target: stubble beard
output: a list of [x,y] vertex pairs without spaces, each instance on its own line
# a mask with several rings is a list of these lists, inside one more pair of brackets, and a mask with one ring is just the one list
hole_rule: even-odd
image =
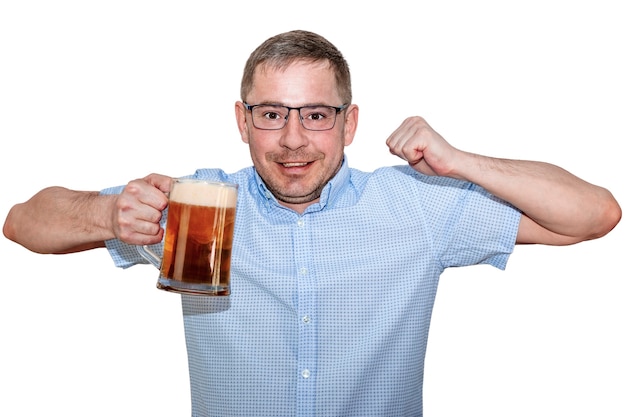
[[[340,169],[342,165],[343,160],[342,158],[329,176],[320,178],[317,182],[315,188],[308,193],[303,195],[296,195],[288,191],[289,186],[281,186],[277,181],[275,182],[268,178],[262,178],[267,188],[274,196],[278,201],[290,204],[304,204],[312,202],[316,200],[320,197],[323,190],[326,185],[337,173]],[[270,159],[278,160],[278,158],[272,158]]]

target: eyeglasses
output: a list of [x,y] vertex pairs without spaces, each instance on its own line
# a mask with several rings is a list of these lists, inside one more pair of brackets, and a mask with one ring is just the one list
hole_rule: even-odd
[[252,113],[252,123],[257,129],[266,130],[279,130],[286,126],[291,110],[297,110],[301,124],[306,130],[319,131],[329,130],[334,127],[337,115],[349,105],[345,104],[339,107],[318,105],[316,106],[291,107],[279,105],[265,104],[251,105],[244,102],[244,107]]

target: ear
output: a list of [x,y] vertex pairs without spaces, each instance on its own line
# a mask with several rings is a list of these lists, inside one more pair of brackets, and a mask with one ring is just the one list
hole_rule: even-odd
[[358,117],[359,109],[357,105],[352,104],[345,110],[344,133],[344,146],[347,146],[351,144],[355,136],[358,123]]
[[246,120],[246,115],[247,111],[245,107],[241,101],[237,101],[235,104],[235,112],[238,128],[240,132],[241,138],[244,143],[249,143],[249,134],[247,125]]

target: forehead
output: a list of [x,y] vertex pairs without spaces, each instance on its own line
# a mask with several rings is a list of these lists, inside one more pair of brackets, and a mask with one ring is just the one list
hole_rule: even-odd
[[254,74],[252,88],[248,97],[250,103],[279,103],[287,105],[324,104],[341,105],[334,72],[327,61],[312,62],[308,61],[296,61],[285,66],[277,66],[264,63],[257,68]]

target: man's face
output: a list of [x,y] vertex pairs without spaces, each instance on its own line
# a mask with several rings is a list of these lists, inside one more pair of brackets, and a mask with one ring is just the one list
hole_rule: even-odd
[[[338,114],[333,128],[325,131],[313,131],[305,129],[302,125],[296,110],[291,110],[285,127],[279,130],[262,130],[254,127],[251,113],[239,101],[236,105],[237,119],[243,142],[249,144],[252,160],[257,171],[275,197],[285,205],[299,212],[318,200],[322,189],[340,168],[343,157],[344,147],[351,143],[356,129],[358,114],[358,106],[352,105]],[[298,61],[283,70],[260,68],[255,72],[253,87],[247,98],[247,103],[251,105],[262,104],[278,104],[290,107],[297,107],[309,105],[324,105],[338,107],[344,104],[339,97],[333,72],[325,62],[317,63]]]

